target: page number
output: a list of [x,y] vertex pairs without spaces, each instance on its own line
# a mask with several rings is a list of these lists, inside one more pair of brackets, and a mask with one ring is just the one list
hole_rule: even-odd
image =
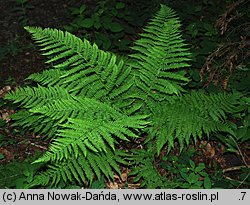
[[244,200],[244,198],[246,194],[246,192],[241,192],[242,196],[239,200]]

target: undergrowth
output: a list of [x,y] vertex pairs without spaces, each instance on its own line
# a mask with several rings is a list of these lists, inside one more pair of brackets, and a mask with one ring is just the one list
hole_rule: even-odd
[[[31,75],[27,79],[36,82],[34,86],[22,87],[6,95],[5,99],[18,104],[21,109],[12,116],[15,124],[33,132],[41,134],[51,141],[50,149],[32,163],[40,167],[32,179],[27,181],[26,188],[37,187],[63,187],[67,184],[73,184],[86,187],[92,186],[96,181],[113,180],[115,174],[121,177],[120,166],[132,167],[131,174],[136,182],[140,182],[141,186],[147,188],[211,188],[213,184],[207,173],[204,162],[196,165],[191,158],[184,165],[180,163],[182,159],[171,158],[167,153],[171,152],[177,142],[181,152],[193,142],[205,137],[222,133],[226,136],[236,137],[235,124],[227,118],[249,108],[247,102],[242,99],[244,95],[236,91],[207,93],[203,90],[186,90],[184,86],[191,81],[186,76],[185,68],[190,68],[191,54],[181,35],[180,28],[180,22],[174,11],[162,4],[160,9],[145,28],[139,39],[135,41],[130,55],[123,57],[99,49],[97,45],[81,39],[67,32],[51,28],[25,27],[47,58],[51,69]],[[124,150],[120,149],[121,145],[135,139],[139,139],[143,134],[147,137],[141,149]],[[165,175],[160,173],[155,161],[166,148],[166,155],[161,165],[166,171]],[[170,173],[179,177],[171,178]]]

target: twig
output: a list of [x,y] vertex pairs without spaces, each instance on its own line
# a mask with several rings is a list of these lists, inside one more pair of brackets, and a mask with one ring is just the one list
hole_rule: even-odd
[[40,145],[38,145],[34,143],[29,143],[32,145],[39,148],[44,150],[48,150],[49,149]]
[[248,163],[246,162],[245,158],[242,153],[240,148],[239,147],[237,143],[233,137],[231,137],[234,142],[236,146],[243,161],[247,168],[248,167],[249,167]]
[[[243,184],[245,184],[245,182],[249,176],[250,175],[250,171],[245,178],[241,181],[234,179],[231,178],[226,176],[225,178],[231,181],[234,181],[239,183],[239,185],[235,188],[237,189]],[[239,167],[240,167],[240,166],[239,165]]]
[[239,185],[238,185],[236,189],[239,188],[243,183],[244,185],[245,180],[246,181],[250,174],[250,171],[247,175]]
[[224,173],[232,171],[236,171],[241,169],[242,168],[250,168],[250,165],[247,166],[243,165],[241,166],[236,166],[227,168],[222,170],[223,172]]
[[[245,181],[247,179],[246,177],[243,181],[236,180],[229,177],[224,177],[227,179],[231,181],[234,181],[239,183],[239,186],[236,187],[239,188],[242,184],[246,184]],[[247,177],[250,175],[248,173]]]

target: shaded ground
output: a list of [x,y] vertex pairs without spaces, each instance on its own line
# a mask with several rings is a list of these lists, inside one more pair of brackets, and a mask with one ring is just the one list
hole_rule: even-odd
[[[59,28],[72,20],[67,13],[67,9],[71,6],[77,6],[87,1],[70,0],[72,1],[52,0],[31,0],[29,1],[33,8],[23,10],[24,13],[17,12],[17,8],[21,9],[14,0],[1,0],[0,3],[0,59],[0,86],[1,90],[0,95],[0,100],[9,89],[15,89],[15,85],[22,84],[25,78],[32,73],[38,72],[47,67],[43,62],[43,58],[38,52],[30,38],[29,34],[23,29],[23,25],[18,20],[21,15],[28,19],[28,25]],[[0,118],[6,120],[7,124],[4,128],[0,128],[0,134],[8,137],[8,140],[12,139],[12,143],[8,143],[3,146],[0,146],[0,154],[3,154],[5,157],[0,163],[7,163],[15,159],[22,160],[30,156],[32,156],[38,151],[42,151],[47,150],[48,144],[41,140],[40,136],[36,136],[32,134],[28,136],[12,128],[9,122],[9,115],[15,112],[15,108],[8,107],[0,110],[1,113]],[[199,143],[197,150],[201,152],[204,155],[196,157],[195,162],[204,162],[207,164],[211,164],[213,160],[220,164],[223,169],[230,167],[243,165],[243,163],[239,156],[231,155],[223,155],[223,147],[219,147],[217,142],[211,142],[207,144],[204,142],[198,142]],[[123,179],[117,178],[115,183],[107,184],[107,188],[120,188],[124,186],[129,170],[122,167]],[[249,152],[246,145],[243,149],[246,156],[249,156]],[[139,187],[139,184],[132,185],[132,183],[129,188]],[[13,86],[10,84],[13,79],[15,82]],[[7,86],[11,85],[11,87],[4,87],[7,81]],[[207,145],[202,147],[202,143]],[[247,158],[249,164],[249,158]]]
[[[27,25],[30,25],[46,27],[53,27],[57,28],[64,24],[68,23],[70,20],[69,15],[67,15],[67,8],[73,5],[76,6],[84,1],[72,1],[50,0],[30,0],[29,3],[33,7],[29,9],[23,8],[14,1],[8,0],[0,0],[0,48],[2,48],[0,52],[0,84],[11,77],[18,83],[23,81],[29,74],[41,71],[45,66],[40,55],[39,55],[28,34],[23,28],[22,22],[19,21],[20,16],[28,20]],[[3,48],[7,48],[4,51]]]

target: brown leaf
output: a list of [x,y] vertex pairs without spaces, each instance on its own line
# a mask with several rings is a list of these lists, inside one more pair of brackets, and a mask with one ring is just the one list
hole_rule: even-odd
[[108,182],[107,184],[106,182],[106,187],[109,189],[118,189],[119,187],[117,183],[115,182]]
[[8,162],[14,159],[14,158],[13,154],[9,151],[7,149],[3,148],[0,147],[0,153],[4,155],[5,157],[4,161]]

